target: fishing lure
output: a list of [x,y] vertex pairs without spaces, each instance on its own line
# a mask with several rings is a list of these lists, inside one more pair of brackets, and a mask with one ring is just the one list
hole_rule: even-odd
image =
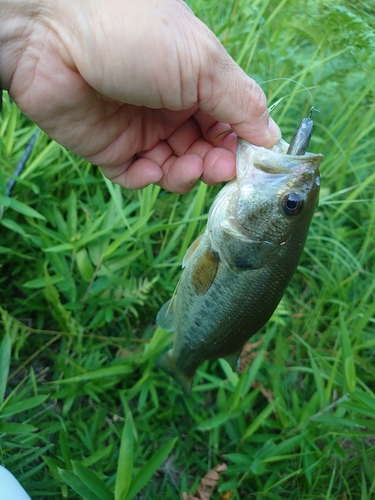
[[305,154],[307,150],[311,137],[313,129],[314,122],[311,118],[313,112],[317,111],[313,106],[310,110],[309,116],[303,119],[299,125],[291,141],[288,149],[287,154],[291,155],[300,156]]

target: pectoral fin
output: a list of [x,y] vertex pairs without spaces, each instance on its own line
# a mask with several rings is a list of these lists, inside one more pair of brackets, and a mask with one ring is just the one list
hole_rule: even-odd
[[218,253],[213,251],[207,250],[197,261],[194,265],[192,271],[192,282],[195,292],[199,295],[204,295],[208,291],[212,284],[216,276],[220,260]]
[[157,325],[164,330],[168,332],[174,332],[174,319],[172,298],[165,303],[161,308],[158,313],[156,319]]

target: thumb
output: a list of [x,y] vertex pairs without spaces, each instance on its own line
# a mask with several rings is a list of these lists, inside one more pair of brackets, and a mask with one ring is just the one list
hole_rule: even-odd
[[199,97],[198,104],[201,109],[220,122],[228,123],[236,134],[259,146],[271,147],[279,141],[281,133],[279,128],[269,115],[266,96],[260,86],[241,69],[228,54],[215,36],[207,28],[207,46],[201,61],[201,69],[199,85]]

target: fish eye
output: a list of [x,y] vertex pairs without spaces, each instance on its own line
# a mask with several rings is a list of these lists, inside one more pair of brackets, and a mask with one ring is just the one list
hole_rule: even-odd
[[283,197],[281,202],[281,206],[283,211],[286,215],[295,216],[299,214],[303,210],[304,204],[304,199],[302,195],[297,192],[290,192]]

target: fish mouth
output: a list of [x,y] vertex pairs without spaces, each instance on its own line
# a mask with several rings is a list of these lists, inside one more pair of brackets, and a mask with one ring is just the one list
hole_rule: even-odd
[[284,188],[293,190],[305,187],[312,187],[319,184],[319,166],[323,158],[323,154],[317,154],[306,152],[302,155],[293,155],[287,154],[289,144],[282,139],[271,149],[266,148],[253,145],[244,139],[239,138],[237,147],[236,158],[236,169],[237,175],[229,184],[233,185],[233,189],[238,189],[243,193],[254,190],[260,192],[275,193]]
[[282,139],[271,149],[255,146],[243,139],[239,139],[237,150],[237,179],[240,189],[244,187],[249,183],[270,188],[273,185],[284,183],[291,184],[289,188],[295,188],[315,178],[319,177],[319,165],[323,159],[323,155],[307,152],[303,155],[293,155],[287,154],[289,144]]
[[287,142],[282,139],[271,149],[259,148],[263,150],[258,159],[254,161],[253,166],[265,173],[270,174],[298,174],[307,170],[316,169],[319,165],[323,158],[324,155],[307,152],[303,155],[291,155],[287,153],[289,146]]

